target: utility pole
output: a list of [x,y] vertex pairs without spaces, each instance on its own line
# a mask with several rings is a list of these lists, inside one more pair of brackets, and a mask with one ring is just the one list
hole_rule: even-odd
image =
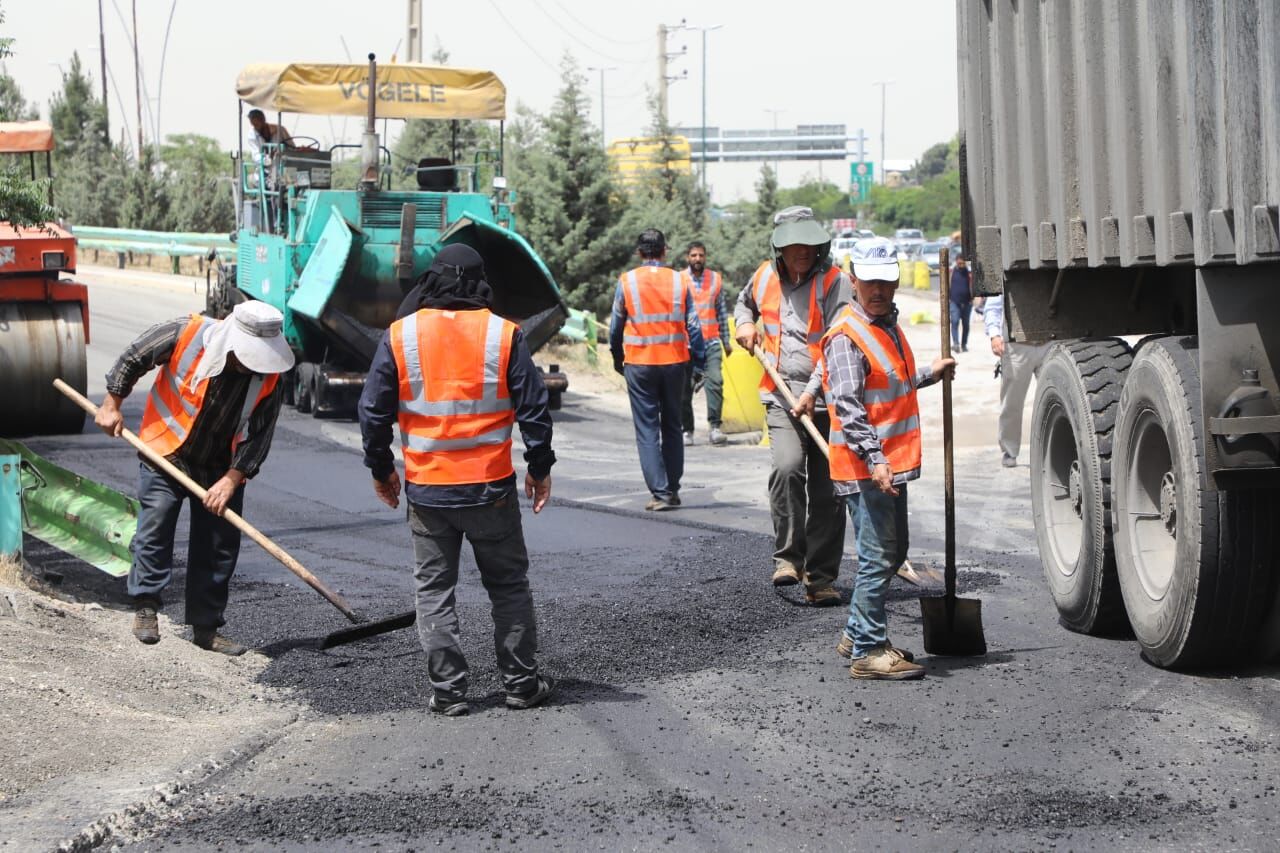
[[884,162],[886,154],[885,143],[886,91],[888,85],[892,85],[895,81],[890,80],[888,81],[878,81],[872,84],[881,86],[882,95],[881,150],[881,159],[880,166],[881,184],[885,182],[887,171],[884,166]]
[[408,62],[422,63],[422,15],[421,0],[407,0],[406,58]]
[[600,78],[600,122],[601,140],[602,148],[607,149],[608,145],[605,129],[605,72],[609,70],[617,70],[617,66],[607,66],[603,67],[588,67],[586,71],[593,72],[599,72]]
[[707,54],[707,32],[723,27],[718,23],[717,25],[697,27],[688,27],[688,29],[700,30],[702,39],[701,104],[701,147],[702,165],[701,176],[703,193],[707,193],[707,66],[706,62]]
[[104,126],[103,125],[104,142],[110,147],[108,96],[107,63],[105,51],[105,33],[103,15],[103,5],[102,0],[98,0],[99,21],[100,61]]
[[687,68],[680,76],[668,76],[668,60],[681,56],[687,52],[687,47],[683,47],[679,53],[667,53],[667,41],[671,34],[685,28],[685,23],[683,18],[679,24],[671,27],[664,24],[658,26],[658,88],[659,108],[662,124],[666,125],[668,114],[668,83],[674,81],[688,78]]
[[136,0],[132,0],[133,35],[132,39],[135,64],[135,94],[137,110],[137,128],[138,142],[137,155],[140,164],[142,160],[144,141],[143,135],[141,85],[137,32]]

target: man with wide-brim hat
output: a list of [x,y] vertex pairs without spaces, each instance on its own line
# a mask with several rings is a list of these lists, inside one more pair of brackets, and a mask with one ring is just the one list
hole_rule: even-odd
[[811,415],[819,431],[825,434],[830,426],[825,408],[814,409],[821,394],[820,341],[825,331],[852,297],[850,279],[830,262],[830,236],[808,207],[789,207],[775,214],[771,240],[773,259],[762,263],[740,294],[735,310],[736,341],[752,353],[758,346],[795,395],[798,405],[791,409],[766,373],[760,384],[761,398],[765,405],[773,467],[769,480],[770,509],[775,533],[772,583],[777,586],[805,583],[805,601],[816,606],[832,606],[841,603],[834,586],[842,554],[845,522],[841,504],[834,494],[826,457],[801,425],[800,414]]
[[240,546],[240,531],[222,517],[227,509],[241,512],[245,482],[257,474],[268,453],[282,398],[280,375],[294,367],[294,356],[282,333],[282,312],[264,302],[250,301],[239,305],[222,321],[196,314],[155,325],[128,346],[107,374],[107,393],[94,421],[108,435],[119,435],[125,426],[119,405],[145,373],[160,368],[145,404],[138,437],[208,491],[203,501],[196,500],[177,480],[141,461],[139,497],[141,509],[131,549],[134,557],[126,587],[136,607],[133,635],[147,645],[160,640],[157,612],[162,606],[161,593],[170,583],[176,526],[183,502],[191,501],[184,621],[192,627],[194,644],[204,649],[230,655],[243,654],[246,647],[219,634]]

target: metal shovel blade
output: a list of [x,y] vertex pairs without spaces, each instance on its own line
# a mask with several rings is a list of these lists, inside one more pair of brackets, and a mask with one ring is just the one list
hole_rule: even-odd
[[945,656],[978,656],[986,654],[987,648],[982,624],[980,600],[950,596],[920,598],[922,614],[924,647],[927,654]]
[[354,626],[333,632],[324,637],[319,645],[322,650],[349,643],[412,626],[416,620],[416,611],[410,611],[385,619],[365,622]]

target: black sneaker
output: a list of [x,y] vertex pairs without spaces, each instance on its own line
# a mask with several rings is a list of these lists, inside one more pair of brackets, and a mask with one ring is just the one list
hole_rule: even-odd
[[456,717],[468,715],[470,710],[469,705],[466,701],[460,700],[439,700],[437,696],[432,695],[428,702],[428,708],[432,713],[436,713],[448,717]]
[[542,703],[554,694],[556,682],[553,678],[545,676],[538,676],[536,687],[531,691],[521,694],[511,693],[507,694],[505,703],[508,708],[520,710],[532,708]]
[[160,636],[158,629],[158,622],[157,611],[152,605],[141,606],[136,609],[132,632],[136,639],[145,644],[155,644],[159,642]]

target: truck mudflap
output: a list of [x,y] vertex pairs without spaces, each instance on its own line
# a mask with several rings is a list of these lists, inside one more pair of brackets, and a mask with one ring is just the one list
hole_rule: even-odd
[[494,312],[520,324],[530,351],[536,352],[553,337],[568,318],[570,312],[550,272],[534,250],[519,234],[491,223],[462,216],[441,234],[439,246],[461,243],[475,249],[484,260],[488,281],[494,292]]

